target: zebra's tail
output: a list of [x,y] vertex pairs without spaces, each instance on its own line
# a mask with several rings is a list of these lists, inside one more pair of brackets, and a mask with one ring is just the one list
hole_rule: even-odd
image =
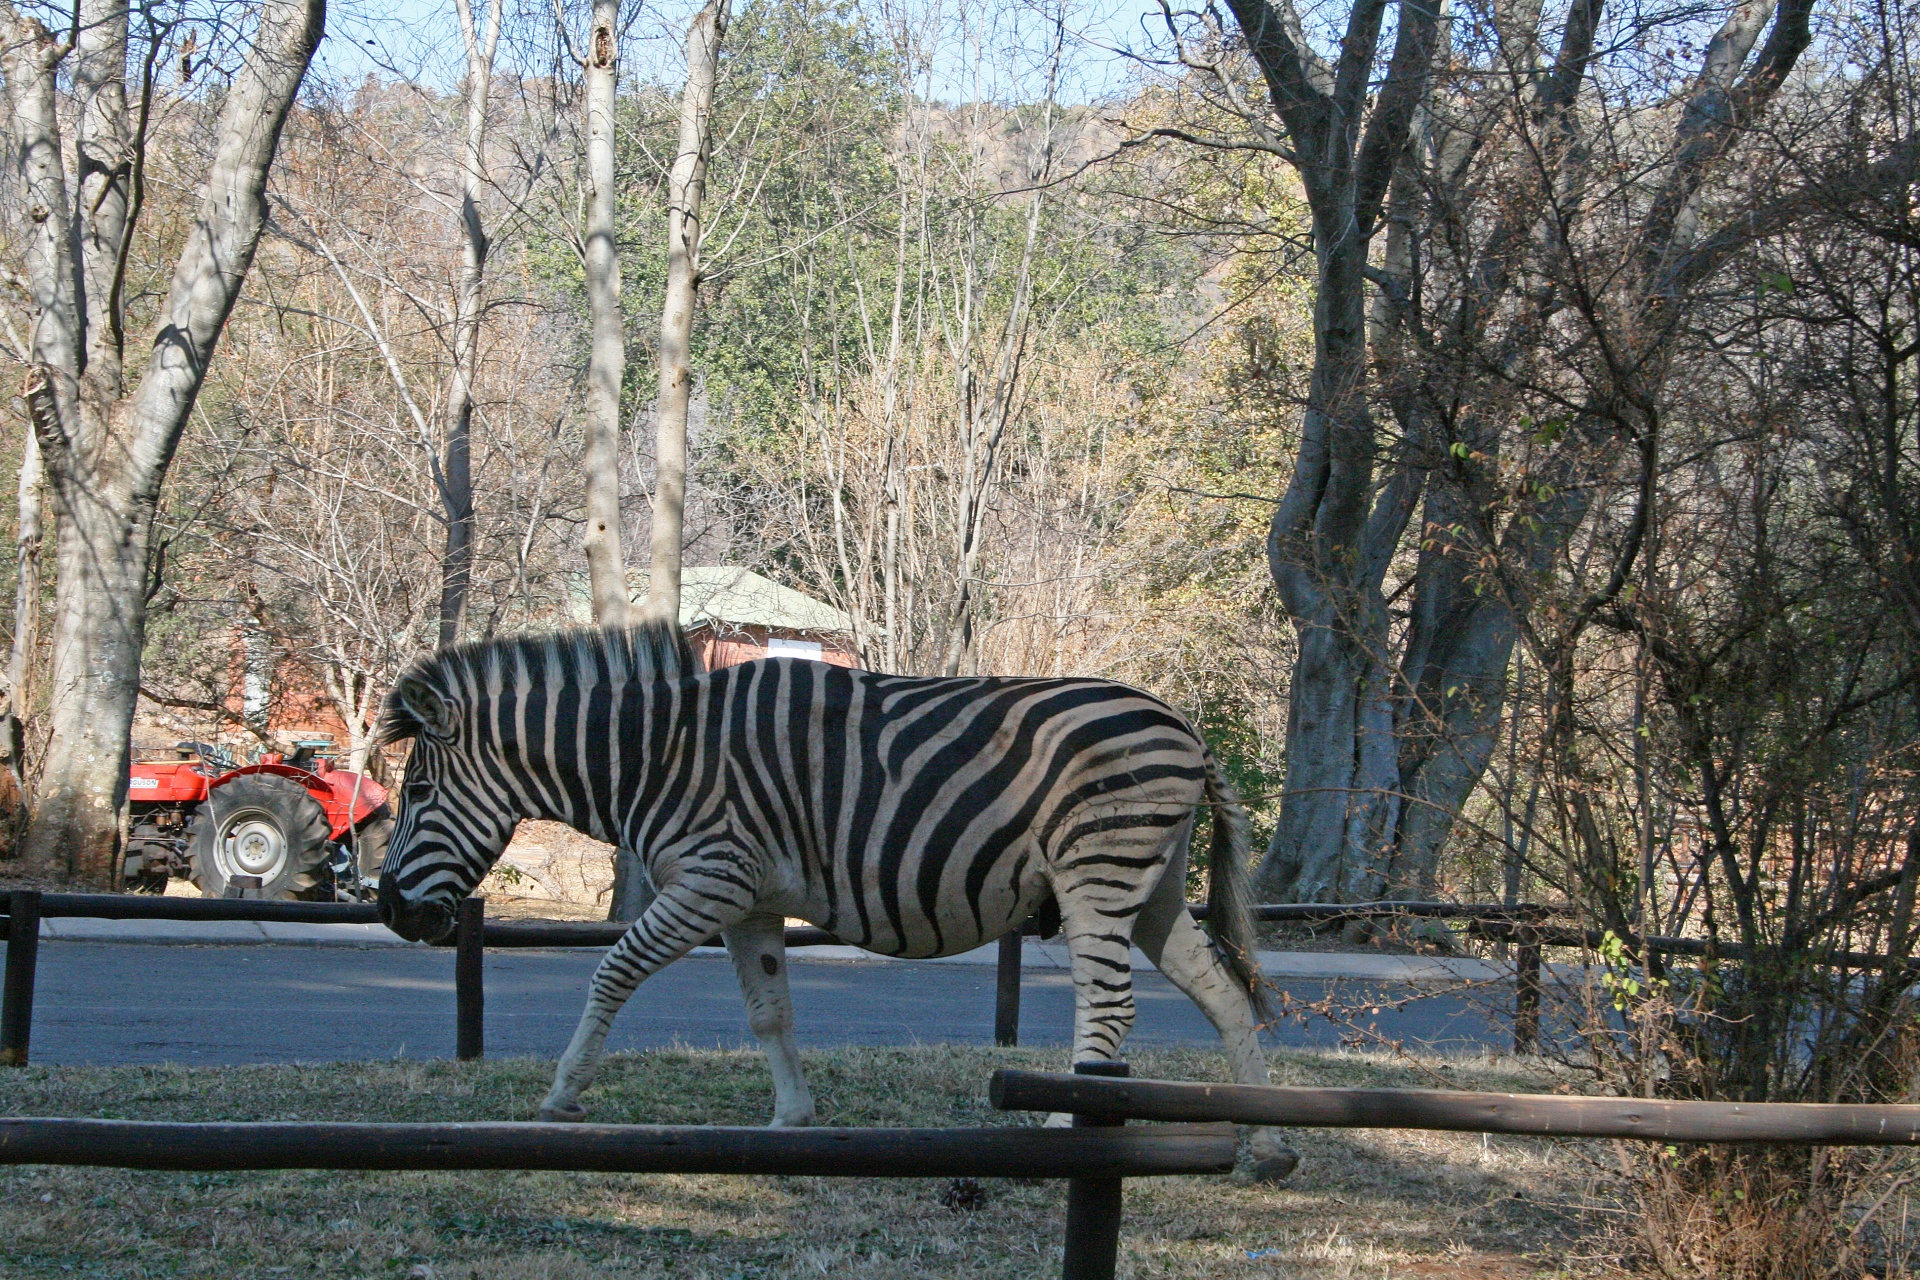
[[1249,822],[1233,786],[1224,778],[1210,750],[1205,753],[1205,788],[1212,819],[1207,924],[1234,980],[1248,994],[1257,1016],[1264,1022],[1277,1016],[1257,963],[1252,915],[1250,911]]

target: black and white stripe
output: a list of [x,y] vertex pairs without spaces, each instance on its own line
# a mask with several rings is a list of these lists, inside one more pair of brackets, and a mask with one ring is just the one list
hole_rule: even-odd
[[[1174,939],[1195,982],[1222,989],[1196,998],[1229,1036],[1251,1037],[1256,986],[1251,968],[1243,815],[1199,736],[1176,711],[1146,693],[1098,679],[904,678],[779,657],[702,674],[676,629],[656,627],[500,640],[454,647],[415,664],[389,697],[378,736],[415,741],[381,886],[389,920],[420,933],[444,928],[454,904],[483,878],[522,818],[551,818],[641,853],[659,896],[604,962],[550,1110],[570,1108],[592,1064],[613,1013],[642,979],[716,932],[727,936],[749,998],[769,1007],[764,1035],[784,1037],[785,977],[774,926],[791,915],[886,956],[927,957],[962,953],[1016,928],[1051,896],[1058,902],[1078,993],[1075,1059],[1112,1057],[1133,1022],[1129,948],[1137,942],[1180,982],[1158,954]],[[1189,825],[1201,805],[1215,816],[1210,918],[1222,946],[1209,948],[1181,906]]]

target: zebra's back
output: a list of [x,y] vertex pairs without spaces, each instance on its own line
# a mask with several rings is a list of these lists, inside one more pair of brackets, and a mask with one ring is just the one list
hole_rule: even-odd
[[689,682],[684,731],[663,792],[681,797],[642,816],[633,843],[661,860],[656,878],[709,859],[745,859],[770,882],[760,894],[765,907],[812,920],[846,939],[887,955],[931,956],[966,950],[1020,922],[1044,900],[1050,885],[1085,908],[1117,916],[1135,911],[1162,871],[1171,834],[1204,798],[1206,758],[1200,739],[1179,714],[1147,693],[1100,680],[906,677],[855,671],[803,660],[774,658],[723,669]]

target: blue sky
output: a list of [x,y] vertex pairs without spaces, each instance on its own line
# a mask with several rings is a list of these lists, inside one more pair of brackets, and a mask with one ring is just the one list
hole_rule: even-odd
[[[1034,98],[1042,93],[1055,6],[1035,0],[968,0],[977,13],[968,21],[953,0],[908,0],[894,9],[920,21],[939,21],[941,34],[935,44],[933,96],[943,100]],[[461,49],[454,0],[331,0],[329,27],[318,70],[335,83],[395,72],[433,84],[453,85],[461,73]],[[1090,101],[1124,91],[1136,70],[1120,50],[1144,47],[1148,35],[1142,20],[1158,21],[1158,6],[1134,0],[1067,0],[1067,38],[1059,96],[1066,102]],[[630,6],[629,38],[623,55],[628,73],[645,79],[678,80],[684,29],[699,0],[653,0]],[[510,33],[517,27],[511,11],[521,9],[520,30],[545,32],[551,28],[552,1],[508,0]],[[503,65],[521,61],[530,72],[542,70],[551,53],[530,43],[502,54]],[[584,29],[584,5],[572,0],[578,27]]]

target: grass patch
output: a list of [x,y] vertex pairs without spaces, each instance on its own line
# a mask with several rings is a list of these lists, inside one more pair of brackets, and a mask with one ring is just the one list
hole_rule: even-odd
[[[941,1207],[943,1181],[514,1172],[428,1173],[289,1172],[181,1174],[47,1167],[0,1167],[0,1273],[10,1277],[372,1277],[420,1280],[561,1280],[605,1276],[731,1280],[736,1277],[1053,1277],[1058,1275],[1065,1185],[990,1183],[987,1205],[969,1213]],[[1520,1277],[1561,1271],[1591,1228],[1574,1205],[1592,1184],[1591,1167],[1570,1149],[1530,1139],[1379,1131],[1303,1131],[1295,1136],[1305,1163],[1289,1188],[1246,1187],[1221,1176],[1130,1181],[1120,1271],[1131,1277]],[[0,1073],[0,1114],[196,1120],[450,1120],[530,1118],[550,1081],[551,1062],[504,1058],[471,1064],[392,1062],[291,1067],[34,1068]],[[1033,1122],[989,1107],[984,1084],[995,1066],[1059,1069],[1058,1052],[927,1046],[843,1049],[805,1054],[823,1124],[971,1126]],[[610,1056],[587,1099],[594,1121],[758,1125],[770,1114],[770,1081],[758,1052],[672,1050]],[[1458,1060],[1424,1066],[1366,1054],[1285,1052],[1274,1058],[1278,1083],[1432,1085],[1436,1071],[1465,1089],[1539,1088],[1511,1059]],[[1221,1080],[1224,1062],[1214,1051],[1142,1049],[1130,1057],[1139,1076]]]

